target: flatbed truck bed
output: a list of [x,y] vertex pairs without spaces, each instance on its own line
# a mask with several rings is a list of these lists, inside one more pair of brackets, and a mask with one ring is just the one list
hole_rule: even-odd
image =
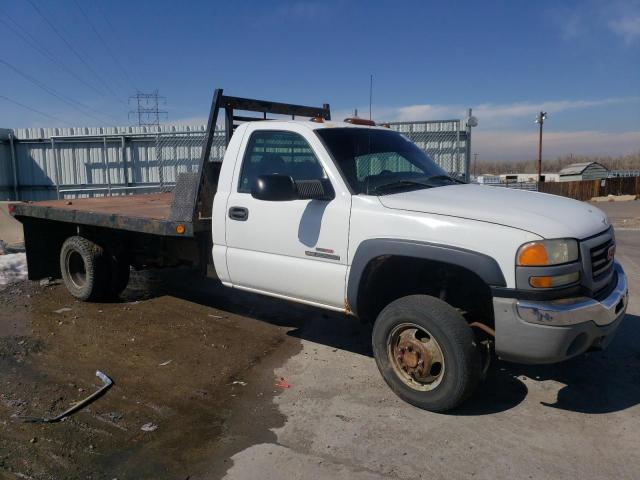
[[178,222],[169,220],[173,195],[169,192],[139,195],[124,195],[120,196],[54,200],[15,204],[12,210],[13,215],[17,217],[27,217],[71,223],[79,225],[91,225],[109,228],[115,228],[135,232],[165,235],[179,235],[175,230],[181,225],[186,229],[182,235],[191,236],[193,232],[191,222]]

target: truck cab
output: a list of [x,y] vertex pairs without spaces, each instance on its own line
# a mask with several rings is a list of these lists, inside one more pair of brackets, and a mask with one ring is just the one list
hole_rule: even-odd
[[[467,332],[455,341],[474,344],[468,369],[451,361],[448,368],[466,371],[472,385],[482,366],[482,343],[489,340],[501,358],[522,363],[554,363],[608,344],[626,311],[627,285],[621,265],[615,261],[615,237],[605,215],[595,207],[577,201],[541,193],[464,184],[443,172],[428,156],[400,134],[383,127],[328,121],[274,121],[243,124],[236,130],[227,155],[223,164],[213,207],[213,256],[217,273],[226,285],[356,315],[374,322],[374,349],[379,368],[394,390],[411,402],[430,409],[447,409],[469,393],[460,390],[456,402],[426,403],[428,392],[446,387],[447,352],[455,346],[442,344],[436,331],[446,325],[445,316],[464,321]],[[415,319],[394,333],[394,327],[415,315]]]

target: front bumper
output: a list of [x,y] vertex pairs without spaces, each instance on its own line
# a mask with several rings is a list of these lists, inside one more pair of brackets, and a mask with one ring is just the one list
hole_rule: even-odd
[[605,348],[612,339],[625,314],[628,301],[628,289],[626,277],[620,264],[617,261],[614,265],[616,285],[609,295],[600,301],[585,297],[540,302],[494,297],[494,307],[496,338],[496,353],[505,360],[532,364],[555,363],[583,353],[590,348]]

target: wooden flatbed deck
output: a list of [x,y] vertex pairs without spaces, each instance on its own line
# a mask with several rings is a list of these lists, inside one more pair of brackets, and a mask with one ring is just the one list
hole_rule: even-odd
[[34,206],[87,212],[102,213],[120,215],[161,220],[166,220],[169,216],[172,193],[159,193],[155,194],[128,195],[108,197],[84,198],[65,200],[52,200],[31,203]]
[[[42,201],[40,202],[14,204],[13,216],[17,217],[46,219],[78,224],[119,229],[160,235],[187,236],[193,236],[193,225],[189,222],[169,221],[173,193],[157,193],[155,194],[125,195],[121,196]],[[184,225],[184,233],[180,234],[175,230],[178,225]]]

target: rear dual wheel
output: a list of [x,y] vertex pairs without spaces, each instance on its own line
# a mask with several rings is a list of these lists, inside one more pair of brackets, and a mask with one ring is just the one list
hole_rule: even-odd
[[63,281],[68,291],[76,298],[83,301],[102,301],[114,299],[125,289],[129,279],[130,268],[127,262],[112,256],[101,246],[83,237],[74,236],[68,238],[63,244],[60,255],[60,265]]
[[481,377],[481,356],[473,332],[459,312],[442,300],[424,295],[413,295],[401,298],[389,304],[379,315],[374,325],[372,341],[376,363],[385,381],[400,398],[422,409],[438,412],[453,409],[461,403],[473,392]]

